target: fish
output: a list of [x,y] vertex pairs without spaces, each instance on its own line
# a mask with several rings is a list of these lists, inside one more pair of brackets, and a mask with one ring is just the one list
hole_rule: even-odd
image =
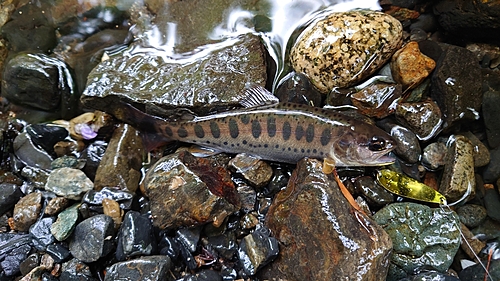
[[253,87],[247,91],[246,97],[239,101],[245,108],[203,116],[195,116],[187,120],[172,121],[141,112],[137,114],[132,110],[124,110],[121,117],[127,118],[134,122],[150,126],[156,133],[164,136],[168,139],[192,144],[218,152],[235,153],[233,154],[245,153],[264,160],[295,164],[303,158],[307,157],[327,160],[337,166],[380,166],[392,164],[395,159],[386,155],[396,147],[394,140],[384,131],[374,125],[366,123],[348,116],[340,112],[306,105],[290,103],[278,103],[277,99],[263,87]]

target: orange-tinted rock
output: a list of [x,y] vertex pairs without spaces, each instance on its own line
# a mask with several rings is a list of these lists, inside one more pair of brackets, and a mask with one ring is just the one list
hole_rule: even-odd
[[291,177],[288,186],[277,194],[270,208],[266,218],[266,225],[280,243],[280,253],[277,259],[258,274],[261,280],[352,280],[355,275],[357,280],[385,280],[389,263],[389,256],[392,246],[391,240],[385,231],[368,217],[354,210],[342,194],[332,176],[322,173],[322,163],[313,159],[304,159],[299,162]]
[[22,231],[28,231],[30,226],[37,220],[41,210],[41,203],[42,197],[41,193],[37,192],[33,192],[25,196],[18,201],[14,208],[13,217],[9,219],[9,225],[13,230]]
[[115,130],[99,166],[96,173],[94,184],[95,190],[100,190],[105,187],[115,187],[132,192],[135,192],[138,187],[141,176],[141,172],[144,149],[143,143],[138,131],[128,124],[120,124]]
[[405,46],[396,52],[393,56],[390,64],[393,77],[398,83],[402,84],[404,89],[412,89],[419,85],[434,69],[436,65],[435,61],[420,52],[417,42],[410,42]]

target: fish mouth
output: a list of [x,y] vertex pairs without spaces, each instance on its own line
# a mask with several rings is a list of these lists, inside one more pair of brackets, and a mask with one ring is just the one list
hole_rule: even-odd
[[372,165],[377,166],[381,166],[393,164],[396,160],[397,159],[393,157],[388,155],[382,155],[382,156],[376,159],[372,162]]

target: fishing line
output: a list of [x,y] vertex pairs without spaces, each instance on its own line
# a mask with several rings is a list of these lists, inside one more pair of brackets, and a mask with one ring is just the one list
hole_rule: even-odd
[[[478,255],[475,252],[465,236],[462,231],[461,228],[456,221],[457,220],[453,220],[454,225],[456,226],[459,231],[461,238],[465,243],[467,246],[471,251],[478,262],[485,271],[485,275],[487,275],[491,281],[494,281],[487,268],[480,259]],[[446,200],[441,204],[439,205],[441,209],[442,210],[446,212],[447,212],[448,210],[450,215],[453,211],[450,207],[451,205],[446,204]],[[452,203],[455,204],[460,201],[463,197],[461,199],[456,202]]]

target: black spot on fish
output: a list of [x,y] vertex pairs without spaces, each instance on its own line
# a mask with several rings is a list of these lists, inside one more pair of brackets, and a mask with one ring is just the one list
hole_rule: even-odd
[[223,144],[226,145],[228,145],[228,142],[224,142]]
[[305,149],[301,149],[301,153],[304,153],[305,151]]
[[267,130],[269,137],[274,137],[276,134],[276,119],[273,117],[268,117],[267,120]]
[[241,142],[245,145],[248,143],[246,142],[248,141],[244,140]]
[[264,144],[264,147],[267,148],[268,148],[268,144]]
[[220,130],[218,125],[215,121],[211,121],[210,123],[210,127],[211,133],[214,138],[219,138],[220,136]]
[[248,124],[250,121],[250,117],[247,115],[242,115],[240,118],[241,122],[244,124]]
[[328,129],[324,129],[321,135],[320,139],[321,145],[325,146],[330,142],[331,138],[331,133],[330,129],[326,128]]
[[313,153],[316,154],[317,152],[317,150],[315,149],[313,149]]
[[304,136],[305,132],[302,126],[300,125],[298,125],[296,129],[295,134],[296,140],[299,140]]
[[291,151],[291,147],[288,147],[288,151]]
[[239,134],[239,130],[238,125],[236,120],[231,118],[229,121],[229,128],[230,134],[232,138],[237,138]]
[[279,145],[277,144],[276,143],[275,148],[279,148]]
[[291,135],[291,126],[289,122],[287,121],[286,120],[283,124],[283,128],[282,135],[283,133],[283,138],[285,141],[289,139]]
[[306,149],[308,150],[305,152],[309,154],[310,153],[310,149]]
[[313,141],[314,137],[314,125],[310,124],[309,124],[306,130],[306,140],[309,144],[310,143]]
[[261,132],[261,126],[259,121],[255,119],[255,120],[252,121],[252,134],[254,138],[258,138],[260,136]]
[[203,138],[205,135],[204,131],[202,126],[198,124],[197,123],[194,127],[195,135],[199,138]]
[[179,137],[184,138],[188,136],[188,134],[187,130],[183,127],[179,127],[177,131],[177,133]]
[[296,152],[297,152],[297,149],[295,147],[293,151]]
[[164,129],[165,134],[170,137],[174,136],[173,135],[172,129],[169,127],[167,125]]

